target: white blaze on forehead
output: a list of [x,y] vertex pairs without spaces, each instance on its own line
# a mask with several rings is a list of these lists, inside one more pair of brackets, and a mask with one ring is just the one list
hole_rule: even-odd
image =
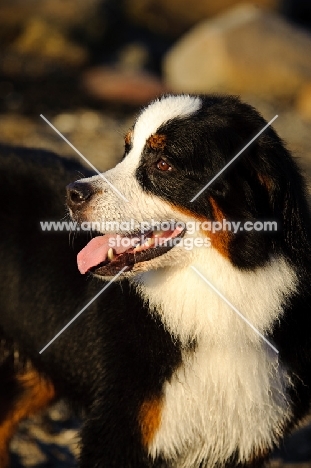
[[156,132],[158,128],[166,122],[177,117],[185,117],[190,115],[197,111],[201,106],[201,100],[200,98],[187,95],[181,95],[177,96],[169,96],[153,102],[145,109],[142,112],[138,118],[134,128],[133,143],[134,146],[139,146],[144,145],[147,138],[151,135]]
[[159,127],[172,119],[179,117],[186,117],[196,112],[201,106],[202,102],[200,98],[198,97],[187,95],[179,95],[175,96],[168,96],[153,102],[142,111],[136,122],[134,129],[132,141],[133,146],[127,158],[131,160],[131,165],[135,163],[138,167],[139,158],[146,143],[146,141],[152,134],[156,133]]
[[[147,140],[152,134],[156,133],[160,126],[175,118],[181,118],[189,116],[199,110],[202,104],[202,100],[198,97],[187,95],[173,95],[158,99],[147,106],[140,114],[135,124],[132,139],[132,148],[126,158],[115,167],[104,173],[105,178],[109,180],[122,194],[130,203],[126,203],[126,209],[123,201],[119,197],[117,202],[116,199],[117,195],[113,191],[109,189],[104,199],[98,199],[97,218],[104,219],[111,219],[112,213],[108,213],[110,205],[115,204],[113,212],[113,218],[133,217],[138,220],[150,219],[151,212],[156,217],[158,203],[155,205],[153,197],[143,191],[136,178],[135,173],[140,164],[141,156]],[[107,185],[100,176],[95,176],[90,180],[99,187],[107,188]],[[122,208],[124,210],[121,215]]]

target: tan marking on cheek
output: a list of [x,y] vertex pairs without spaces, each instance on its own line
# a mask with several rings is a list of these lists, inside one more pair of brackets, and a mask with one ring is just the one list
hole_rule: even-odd
[[[225,230],[221,230],[214,233],[213,232],[209,232],[212,244],[212,246],[216,248],[220,254],[226,258],[230,258],[229,249],[232,234],[231,231]],[[209,200],[212,207],[214,216],[216,221],[223,223],[223,221],[226,217],[219,207],[214,199],[211,196]]]
[[156,433],[161,423],[162,403],[161,399],[157,398],[144,400],[141,406],[139,412],[138,419],[141,431],[143,446],[147,447],[151,444]]
[[[211,230],[201,229],[201,233],[206,237],[210,239],[213,247],[217,249],[220,254],[224,257],[230,259],[229,247],[232,236],[232,232],[225,230],[226,231],[221,230],[214,233]],[[220,209],[214,199],[211,197],[209,200],[212,207],[215,220],[210,220],[201,215],[198,215],[185,208],[177,207],[171,203],[172,208],[189,217],[200,223],[218,221],[222,223],[226,218],[224,214]]]
[[152,134],[147,140],[147,144],[151,149],[156,150],[164,150],[166,143],[166,137],[165,135],[157,134]]

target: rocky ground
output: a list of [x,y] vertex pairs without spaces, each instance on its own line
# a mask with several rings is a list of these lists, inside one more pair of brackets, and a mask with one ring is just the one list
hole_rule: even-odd
[[18,431],[11,444],[12,464],[12,468],[76,468],[78,465],[77,460],[79,452],[78,441],[78,430],[80,426],[80,422],[73,417],[62,401],[54,406],[44,414],[34,417],[21,423]]
[[[12,461],[12,468],[78,468],[79,441],[78,437],[79,421],[73,417],[62,402],[56,405],[47,412],[40,416],[37,416],[21,423],[19,431],[14,438],[11,445]],[[310,468],[311,464],[311,455],[310,451],[311,439],[311,424],[307,422],[301,429],[297,429],[291,436],[287,438],[284,444],[280,450],[276,452],[266,466],[266,468]]]

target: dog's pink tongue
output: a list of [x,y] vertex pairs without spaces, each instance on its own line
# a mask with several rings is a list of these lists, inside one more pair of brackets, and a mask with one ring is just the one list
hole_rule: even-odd
[[80,273],[84,274],[91,268],[97,265],[106,259],[109,248],[109,236],[100,236],[94,238],[78,253],[77,260],[78,268]]
[[[84,274],[93,267],[98,265],[107,259],[107,254],[110,247],[109,242],[110,239],[115,239],[117,235],[104,235],[93,238],[78,254],[77,259],[78,268],[80,273]],[[113,249],[118,254],[123,252],[129,248],[121,245]]]

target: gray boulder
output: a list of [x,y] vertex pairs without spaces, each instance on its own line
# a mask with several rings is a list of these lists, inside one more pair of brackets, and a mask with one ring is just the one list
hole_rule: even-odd
[[196,26],[178,42],[169,52],[164,61],[164,72],[166,84],[170,89],[176,92],[226,92],[244,95],[251,94],[266,98],[289,98],[296,97],[300,90],[311,78],[311,36],[292,26],[283,19],[275,14],[264,11],[250,5],[241,5],[214,19],[203,22]]

